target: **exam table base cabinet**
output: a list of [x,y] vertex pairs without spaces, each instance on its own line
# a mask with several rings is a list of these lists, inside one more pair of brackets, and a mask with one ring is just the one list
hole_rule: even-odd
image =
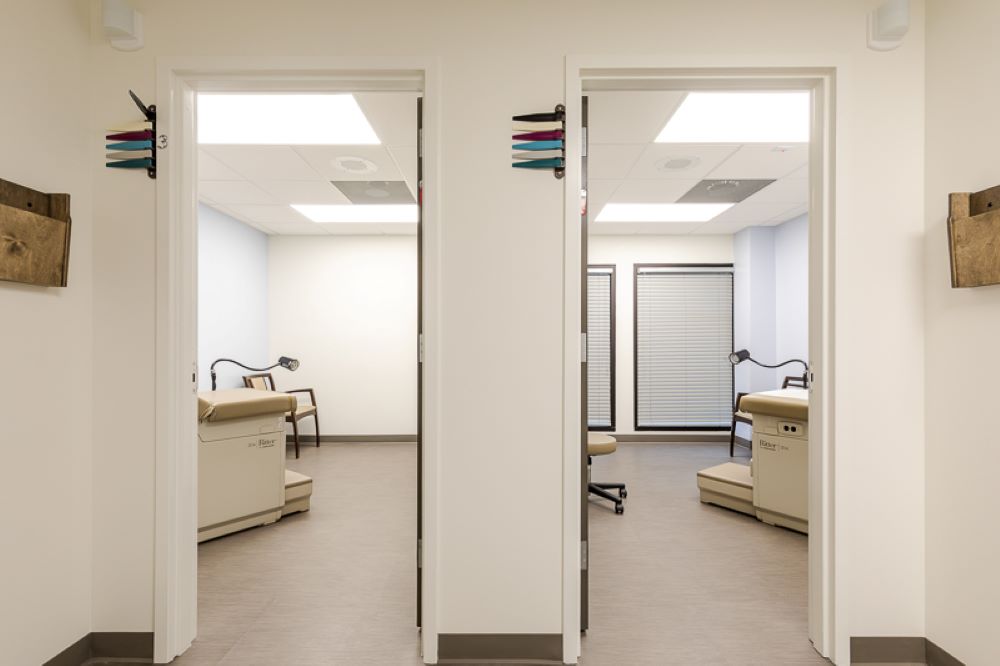
[[255,526],[269,524],[280,519],[285,501],[285,439],[284,414],[270,414],[235,420],[199,423],[199,542]]
[[753,501],[758,519],[766,523],[787,528],[808,534],[808,422],[758,413],[754,415],[752,450]]

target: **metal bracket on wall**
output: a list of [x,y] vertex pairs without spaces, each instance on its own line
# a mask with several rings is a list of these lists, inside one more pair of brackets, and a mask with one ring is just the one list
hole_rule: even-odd
[[559,179],[564,178],[565,166],[565,105],[559,104],[550,112],[516,115],[511,118],[514,122],[512,139],[518,143],[511,144],[514,151],[512,168],[552,170],[554,176]]
[[132,123],[127,123],[109,129],[106,135],[107,145],[106,164],[107,168],[137,169],[145,169],[149,178],[156,179],[157,147],[166,148],[166,136],[156,137],[156,105],[146,106],[134,92],[129,90],[130,97],[144,116],[145,120]]

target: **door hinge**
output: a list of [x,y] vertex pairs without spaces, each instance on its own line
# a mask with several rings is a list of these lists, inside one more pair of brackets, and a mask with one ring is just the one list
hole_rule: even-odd
[[588,556],[589,552],[588,541],[584,540],[585,541],[581,541],[581,570],[588,570]]
[[588,157],[588,128],[583,126],[582,131],[582,136],[581,157]]
[[423,364],[424,360],[424,337],[421,332],[418,336],[418,362]]
[[422,539],[417,539],[417,567],[422,569]]
[[418,158],[423,158],[423,127],[418,130]]
[[587,333],[583,332],[585,333],[581,333],[581,362],[586,363],[588,359],[588,344]]

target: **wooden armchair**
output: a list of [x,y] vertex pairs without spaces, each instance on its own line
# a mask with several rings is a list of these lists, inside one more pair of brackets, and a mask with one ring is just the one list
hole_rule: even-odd
[[[299,451],[300,445],[298,427],[298,421],[309,416],[314,417],[316,429],[316,447],[320,445],[320,433],[314,389],[309,388],[304,389],[284,390],[283,393],[309,393],[311,404],[306,405],[298,404],[294,411],[286,413],[285,420],[292,424],[293,430],[295,450],[295,457],[299,459]],[[243,379],[245,387],[260,390],[277,391],[271,372],[244,376]]]

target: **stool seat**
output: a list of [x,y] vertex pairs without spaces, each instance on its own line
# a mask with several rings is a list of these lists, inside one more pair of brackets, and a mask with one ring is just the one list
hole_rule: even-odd
[[588,456],[608,455],[615,452],[617,448],[616,439],[612,436],[600,433],[588,432]]

